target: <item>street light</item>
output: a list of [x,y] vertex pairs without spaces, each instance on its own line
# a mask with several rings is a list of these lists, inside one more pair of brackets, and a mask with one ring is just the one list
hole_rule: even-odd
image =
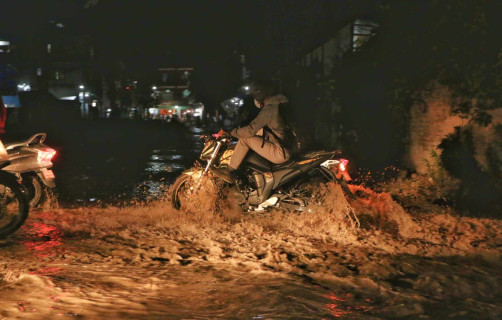
[[[86,114],[85,105],[85,86],[83,85],[79,85],[79,89],[81,90],[81,116],[85,118]],[[80,97],[80,94],[79,95]]]

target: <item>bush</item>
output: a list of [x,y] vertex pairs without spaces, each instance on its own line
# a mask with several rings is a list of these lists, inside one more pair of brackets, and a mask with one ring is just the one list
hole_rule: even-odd
[[439,146],[443,151],[440,158],[442,166],[454,177],[460,180],[460,185],[455,197],[455,202],[458,208],[479,215],[500,215],[499,209],[502,205],[501,192],[497,185],[497,178],[482,170],[476,159],[474,158],[475,152],[473,141],[472,131],[469,129],[457,127],[454,133],[448,136]]

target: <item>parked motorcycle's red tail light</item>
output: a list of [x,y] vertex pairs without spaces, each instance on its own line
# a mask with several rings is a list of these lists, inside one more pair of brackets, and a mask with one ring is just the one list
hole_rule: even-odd
[[349,161],[346,159],[342,159],[338,160],[340,161],[339,167],[341,171],[346,171],[346,167]]
[[39,149],[38,154],[38,162],[44,164],[42,163],[47,163],[51,161],[51,159],[55,156],[56,152],[54,149],[48,148],[44,148],[46,149]]

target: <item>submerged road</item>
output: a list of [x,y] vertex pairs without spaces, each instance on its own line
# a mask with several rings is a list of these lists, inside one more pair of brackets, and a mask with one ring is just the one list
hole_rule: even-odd
[[226,218],[215,212],[187,213],[172,210],[166,202],[154,202],[147,205],[125,207],[54,209],[34,210],[24,226],[8,239],[0,241],[0,319],[150,319],[495,319],[502,315],[502,249],[500,221],[456,220],[459,232],[445,231],[449,218],[445,216],[417,227],[416,238],[400,238],[374,230],[352,230],[333,217],[335,213],[313,214],[241,214]]

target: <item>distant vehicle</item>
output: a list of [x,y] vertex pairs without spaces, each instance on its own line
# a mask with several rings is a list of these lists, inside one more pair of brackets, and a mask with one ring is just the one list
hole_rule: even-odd
[[17,179],[21,184],[31,207],[35,207],[41,205],[46,199],[48,189],[55,187],[55,176],[53,172],[50,168],[53,166],[52,159],[57,152],[43,143],[46,138],[46,133],[37,133],[25,141],[14,143],[9,143],[5,145],[8,155],[10,163],[3,168],[3,170],[9,172],[17,177]]
[[0,161],[0,239],[15,232],[18,228],[22,226],[29,214],[29,204],[15,175],[5,171],[5,167],[11,163],[7,160]]
[[[319,184],[333,181],[339,184],[347,197],[356,199],[346,183],[351,179],[346,170],[348,160],[335,158],[337,151],[319,151],[300,155],[294,159],[281,164],[273,164],[250,149],[242,165],[244,170],[242,185],[238,186],[236,194],[242,208],[248,211],[260,211],[270,207],[280,207],[297,211],[311,211],[309,205],[313,201],[312,197]],[[187,205],[196,192],[202,179],[207,179],[207,173],[214,167],[221,168],[227,165],[233,153],[235,145],[231,143],[231,137],[215,135],[217,136],[201,136],[206,140],[199,159],[206,162],[205,168],[185,171],[174,183],[171,190],[171,199],[174,209],[180,209]],[[217,171],[212,172],[218,177]]]

